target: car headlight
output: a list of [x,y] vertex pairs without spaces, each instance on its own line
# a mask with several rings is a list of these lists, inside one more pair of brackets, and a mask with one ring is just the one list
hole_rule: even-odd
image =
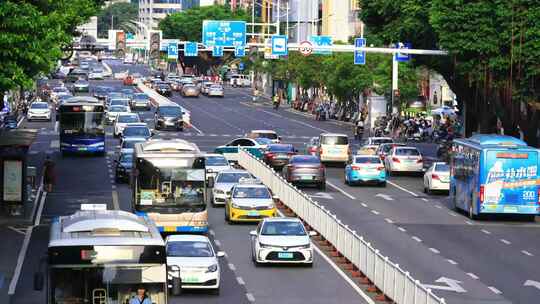
[[311,243],[309,243],[305,245],[298,246],[299,249],[310,249],[311,247]]
[[217,264],[213,264],[209,266],[206,272],[206,273],[210,273],[215,272],[218,270],[218,266]]
[[214,189],[214,193],[217,194],[224,194],[226,193],[222,190],[218,189]]
[[231,207],[237,209],[241,208],[241,206],[236,204],[233,202],[231,203]]
[[261,243],[259,243],[260,248],[271,248],[276,247],[271,245]]

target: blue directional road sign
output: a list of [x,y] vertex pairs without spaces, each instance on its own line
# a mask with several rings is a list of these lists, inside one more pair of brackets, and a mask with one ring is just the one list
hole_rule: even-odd
[[274,55],[280,56],[284,56],[288,55],[287,35],[273,35],[271,38],[271,54]]
[[[411,57],[410,54],[396,53],[395,54],[395,60],[399,62],[405,62],[409,61]],[[412,44],[410,43],[401,43],[401,42],[396,44],[396,48],[401,49],[410,49],[412,48]]]
[[243,71],[245,67],[244,63],[242,62],[241,61],[238,65],[238,70]]
[[311,36],[310,35],[309,40],[313,45],[313,54],[325,54],[327,55],[332,53],[332,51],[329,47],[333,46],[333,40],[331,36]]
[[227,47],[246,46],[246,21],[224,21],[206,20],[203,21],[202,36],[202,43],[206,46],[218,46]]
[[215,57],[222,57],[223,55],[223,47],[221,46],[213,46],[212,49],[212,56]]
[[178,45],[175,41],[174,43],[169,43],[167,47],[167,55],[168,59],[177,59],[178,57]]
[[236,46],[235,49],[235,57],[244,57],[245,55],[245,50],[244,46]]
[[364,65],[366,61],[366,52],[364,51],[359,50],[356,48],[365,47],[366,43],[366,39],[362,38],[355,38],[355,42],[354,59],[354,64],[357,65]]
[[186,42],[184,46],[184,56],[189,57],[194,57],[198,56],[198,46],[196,42]]

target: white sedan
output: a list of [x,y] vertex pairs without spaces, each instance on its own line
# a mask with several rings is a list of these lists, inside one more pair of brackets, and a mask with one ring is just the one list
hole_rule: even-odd
[[385,159],[385,166],[389,175],[393,174],[397,172],[415,172],[420,173],[424,171],[423,164],[423,158],[420,152],[416,147],[402,146],[393,147]]
[[137,123],[141,122],[141,121],[138,114],[136,113],[119,113],[116,118],[115,122],[114,123],[114,136],[118,137],[122,135],[122,133],[126,126],[130,123]]
[[430,193],[433,191],[449,191],[450,184],[450,180],[449,165],[443,162],[434,162],[427,170],[424,175],[424,193]]
[[39,119],[51,121],[51,112],[50,108],[48,104],[44,102],[33,102],[30,106],[27,113],[27,120],[29,121]]
[[297,218],[285,218],[275,217],[273,218],[266,218],[261,221],[257,229],[250,232],[251,238],[251,255],[253,262],[257,265],[263,263],[287,263],[304,264],[308,266],[313,266],[313,246],[309,237],[317,234],[313,231],[308,233],[301,221]]
[[[169,280],[180,275],[183,289],[208,289],[215,294],[219,294],[220,288],[220,268],[218,258],[225,256],[224,252],[215,252],[213,247],[208,237],[201,235],[171,235],[166,238],[166,244],[167,266],[172,267],[168,274]],[[173,269],[177,268],[172,266],[176,266],[180,269],[179,273]]]

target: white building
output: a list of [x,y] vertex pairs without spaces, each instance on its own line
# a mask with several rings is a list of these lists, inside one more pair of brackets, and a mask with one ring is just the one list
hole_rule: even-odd
[[97,16],[91,16],[89,22],[79,26],[77,28],[78,31],[81,32],[81,37],[84,36],[89,36],[93,37],[97,40]]
[[150,29],[158,30],[159,21],[165,18],[169,14],[181,11],[182,9],[182,0],[139,0],[139,22],[143,23]]

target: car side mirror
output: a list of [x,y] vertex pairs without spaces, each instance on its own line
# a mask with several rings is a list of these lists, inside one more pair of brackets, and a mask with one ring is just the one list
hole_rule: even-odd
[[224,257],[225,256],[225,252],[223,251],[218,251],[216,254],[217,257]]
[[209,176],[208,178],[207,185],[208,188],[213,188],[215,183],[214,178],[213,176]]
[[280,197],[279,199],[279,196],[275,195],[271,197],[273,198],[272,199],[275,201],[279,201]]
[[313,231],[309,231],[309,236],[313,236],[311,237],[316,236],[319,234],[317,232],[312,230]]
[[256,237],[257,235],[257,231],[255,230],[251,230],[253,231],[250,231],[249,235],[250,233],[250,236]]
[[33,289],[36,291],[41,291],[43,290],[44,282],[44,276],[43,272],[37,272],[34,274],[33,283]]

